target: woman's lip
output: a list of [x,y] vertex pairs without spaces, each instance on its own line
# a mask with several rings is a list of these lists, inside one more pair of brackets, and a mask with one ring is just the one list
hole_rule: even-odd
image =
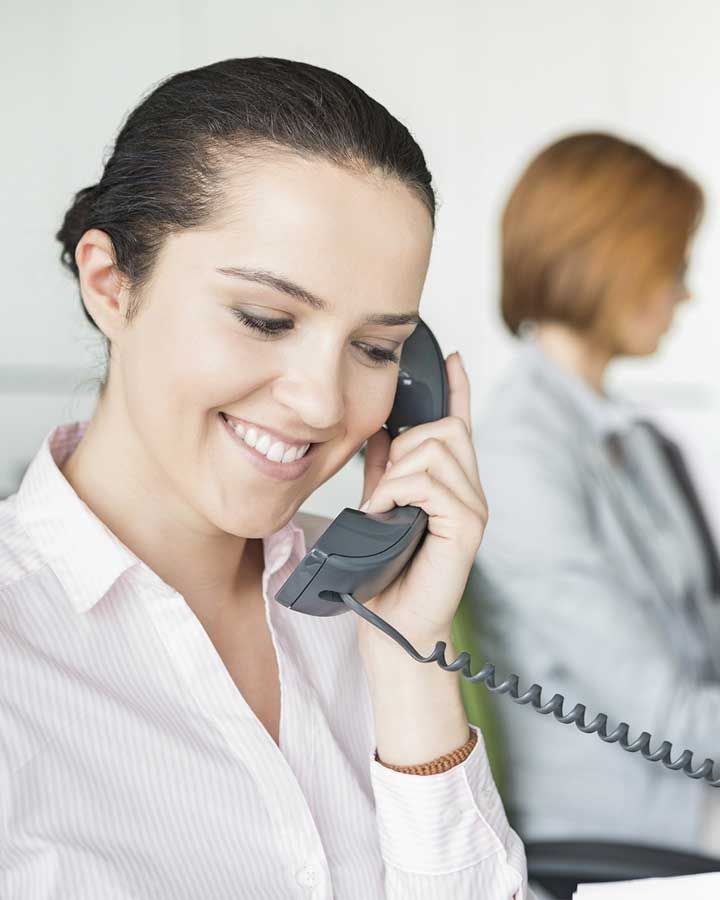
[[222,427],[249,461],[265,474],[278,480],[295,480],[305,473],[312,462],[313,452],[318,445],[312,443],[305,455],[301,458],[292,462],[284,463],[271,461],[243,441],[236,433],[225,417],[225,414],[219,413],[218,417]]
[[219,413],[225,417],[228,421],[242,425],[245,429],[254,428],[258,431],[266,433],[277,441],[281,441],[288,446],[293,446],[300,447],[307,443],[312,444],[317,443],[310,440],[299,440],[295,437],[291,438],[276,431],[246,420],[239,419],[224,412]]

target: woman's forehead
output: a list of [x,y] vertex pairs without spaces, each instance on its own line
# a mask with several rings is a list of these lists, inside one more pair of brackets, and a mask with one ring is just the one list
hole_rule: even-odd
[[397,229],[397,238],[422,239],[432,232],[432,223],[427,209],[415,191],[400,181],[398,177],[360,166],[341,166],[323,158],[273,153],[265,159],[249,161],[247,165],[234,167],[224,180],[223,207],[216,216],[217,225],[224,229],[246,233],[248,229],[264,228],[268,233],[277,230],[295,229],[299,235],[327,231],[339,239],[343,237],[337,226],[341,223],[347,228],[354,223],[375,233],[386,224]]
[[375,175],[341,168],[328,162],[299,159],[282,160],[264,165],[255,164],[229,181],[226,191],[227,204],[220,217],[209,226],[176,234],[167,261],[171,266],[208,274],[220,268],[241,267],[274,272],[321,296],[373,292],[396,296],[406,309],[422,288],[432,241],[432,225],[428,212],[416,195],[396,178],[379,178]]

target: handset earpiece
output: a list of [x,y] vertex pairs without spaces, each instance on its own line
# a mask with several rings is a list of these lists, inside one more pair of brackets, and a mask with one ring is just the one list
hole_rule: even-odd
[[[417,507],[408,506],[377,514],[368,514],[346,507],[320,537],[285,582],[276,596],[277,601],[292,609],[312,615],[329,616],[346,612],[348,608],[340,599],[340,594],[351,594],[357,601],[364,603],[391,584],[409,562],[421,543],[427,529],[427,515]],[[445,417],[448,409],[448,390],[444,359],[436,338],[421,319],[414,332],[404,344],[399,366],[398,384],[394,403],[386,424],[392,439],[406,428]]]
[[406,428],[443,418],[448,415],[448,386],[444,359],[435,335],[421,319],[414,332],[404,345],[399,365],[398,384],[394,403],[386,423],[387,429],[393,439]]

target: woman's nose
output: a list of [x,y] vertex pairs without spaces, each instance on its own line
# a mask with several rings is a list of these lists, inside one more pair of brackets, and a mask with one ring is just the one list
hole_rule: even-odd
[[345,407],[343,392],[343,379],[337,367],[315,365],[276,381],[273,391],[275,400],[287,407],[309,427],[317,429],[330,429],[338,425],[343,419]]

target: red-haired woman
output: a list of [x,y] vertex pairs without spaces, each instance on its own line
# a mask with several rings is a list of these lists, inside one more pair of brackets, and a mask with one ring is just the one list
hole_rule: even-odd
[[[697,751],[696,764],[720,751],[720,647],[717,556],[696,496],[684,475],[677,449],[628,406],[607,393],[604,383],[607,366],[615,357],[651,355],[670,326],[679,303],[689,297],[685,276],[689,247],[704,205],[701,189],[687,174],[634,144],[608,134],[583,133],[553,143],[530,163],[512,192],[502,222],[502,315],[511,332],[522,336],[519,354],[492,398],[478,432],[480,469],[493,517],[479,556],[480,594],[487,605],[480,627],[500,671],[519,673],[522,688],[539,681],[547,698],[557,691],[567,697],[567,709],[583,701],[590,715],[607,712],[611,727],[628,721],[632,740],[644,729],[676,746]],[[635,841],[697,849],[702,839],[704,806],[709,792],[674,773],[555,722],[551,716],[535,716],[503,699],[496,706],[506,731],[511,777],[508,813],[525,839],[579,838]]]

